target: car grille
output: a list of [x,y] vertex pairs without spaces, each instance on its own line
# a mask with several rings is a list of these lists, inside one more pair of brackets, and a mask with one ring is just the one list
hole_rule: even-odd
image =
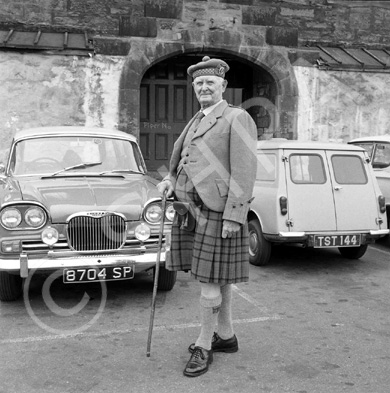
[[126,223],[122,217],[114,214],[109,214],[101,217],[81,216],[74,216],[68,223],[67,230],[68,242],[70,247],[77,251],[87,251],[110,250],[118,249],[124,245],[126,238]]

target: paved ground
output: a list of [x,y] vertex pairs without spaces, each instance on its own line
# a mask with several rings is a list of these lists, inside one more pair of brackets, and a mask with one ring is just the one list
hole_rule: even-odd
[[390,384],[390,248],[386,245],[373,246],[360,261],[342,259],[335,250],[306,250],[294,248],[282,249],[275,253],[270,266],[263,268],[251,267],[250,282],[236,286],[234,291],[235,327],[241,349],[236,354],[215,354],[215,360],[207,374],[194,379],[183,377],[182,371],[189,357],[187,347],[196,337],[200,327],[197,322],[198,286],[187,274],[180,273],[176,287],[169,293],[158,293],[151,356],[146,358],[146,350],[152,286],[152,276],[143,275],[131,281],[108,285],[107,295],[100,285],[65,286],[56,281],[50,286],[48,281],[32,279],[27,299],[0,305],[0,393],[64,392],[135,392],[188,393],[195,392],[228,393],[232,392],[363,393],[388,393]]

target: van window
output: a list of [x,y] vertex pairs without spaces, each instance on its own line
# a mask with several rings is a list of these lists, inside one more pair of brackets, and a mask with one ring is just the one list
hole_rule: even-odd
[[338,184],[366,184],[368,180],[363,161],[360,156],[344,155],[333,155],[331,159],[332,162],[335,179]]
[[312,154],[292,154],[289,159],[290,165],[290,173],[291,179],[294,183],[301,184],[322,184],[326,182],[326,177],[323,160],[320,155]]
[[258,154],[257,157],[257,180],[266,181],[274,181],[276,178],[276,155],[274,154]]

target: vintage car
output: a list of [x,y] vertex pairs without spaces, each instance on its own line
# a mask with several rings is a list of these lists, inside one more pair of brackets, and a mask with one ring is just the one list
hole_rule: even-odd
[[[156,187],[156,181],[147,175],[145,165],[135,137],[117,130],[81,127],[46,127],[19,131],[14,136],[7,161],[0,166],[0,300],[7,301],[16,299],[21,293],[23,279],[34,274],[59,272],[66,284],[96,281],[132,279],[136,273],[156,268],[157,255],[160,256],[158,289],[171,290],[176,282],[176,273],[165,269],[165,258],[167,253],[170,228],[174,212],[169,200],[165,205],[165,215],[162,210],[162,201]],[[163,214],[164,218],[164,233],[162,241],[159,236]]]
[[387,217],[388,226],[390,227],[390,135],[383,135],[381,136],[374,136],[357,138],[347,142],[350,144],[361,146],[368,152],[380,189],[386,201]]
[[385,201],[381,193],[366,151],[362,147],[344,144],[291,141],[283,139],[272,139],[268,141],[259,141],[257,145],[258,164],[254,195],[249,214],[250,250],[250,262],[255,265],[264,265],[269,262],[272,246],[279,244],[297,244],[304,247],[325,248],[337,248],[343,257],[353,259],[360,258],[366,251],[368,244],[388,234]]

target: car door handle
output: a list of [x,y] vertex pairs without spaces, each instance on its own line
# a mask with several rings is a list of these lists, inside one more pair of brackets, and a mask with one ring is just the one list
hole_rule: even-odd
[[342,189],[342,187],[337,186],[333,188],[335,189],[334,190],[338,191]]

